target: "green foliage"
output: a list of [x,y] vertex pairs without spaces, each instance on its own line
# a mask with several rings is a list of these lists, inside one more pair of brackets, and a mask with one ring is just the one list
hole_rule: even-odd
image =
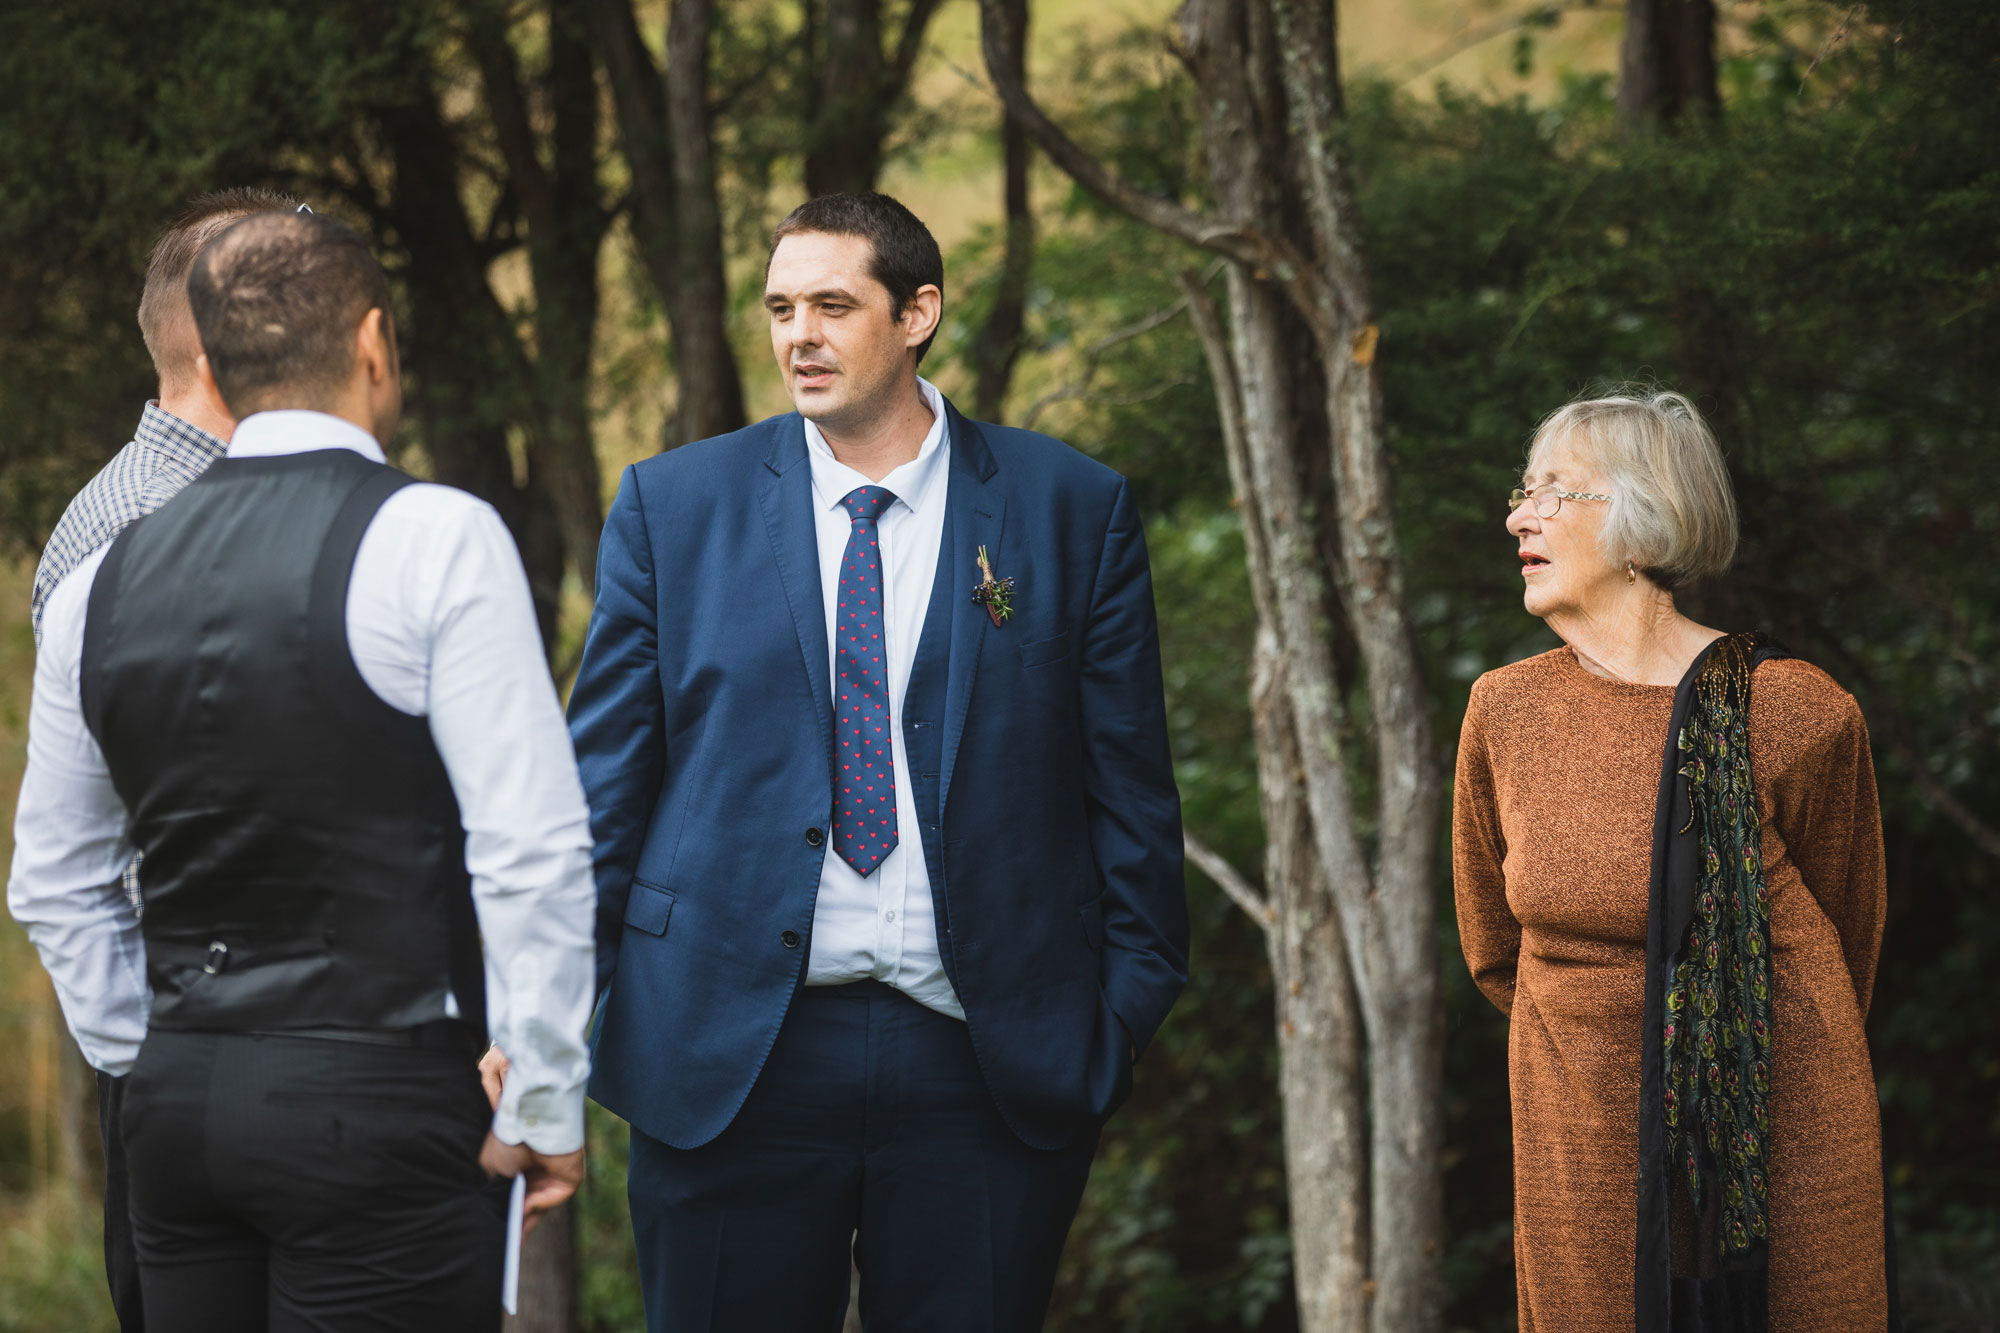
[[101,1234],[92,1203],[60,1194],[0,1214],[0,1333],[114,1333],[117,1327],[105,1283]]
[[0,538],[16,550],[35,551],[76,487],[128,438],[155,380],[134,323],[149,245],[190,197],[223,184],[268,184],[303,189],[350,134],[358,107],[405,98],[413,75],[411,53],[434,39],[430,6],[378,6],[361,1],[297,10],[240,0],[225,5],[187,0],[132,6],[112,0],[81,0],[59,6],[0,7],[0,85],[8,88],[7,112],[0,119],[0,319],[0,410],[10,425],[0,445]]
[[644,1327],[635,1248],[626,1196],[626,1176],[630,1130],[626,1123],[592,1103],[587,1106],[587,1176],[576,1197],[580,1279],[579,1306],[583,1329],[590,1333],[615,1333]]
[[[1996,536],[2000,534],[2000,421],[1991,376],[2000,275],[2000,165],[1989,47],[1862,29],[1811,67],[1831,22],[1807,49],[1790,44],[1798,5],[1773,9],[1722,76],[1732,95],[1723,124],[1655,138],[1621,138],[1607,80],[1573,80],[1553,103],[1496,102],[1443,89],[1433,105],[1366,83],[1349,88],[1357,171],[1381,323],[1386,413],[1399,475],[1399,524],[1440,738],[1454,737],[1472,678],[1554,642],[1524,611],[1500,505],[1539,418],[1589,387],[1636,379],[1694,393],[1728,449],[1745,513],[1739,570],[1690,598],[1694,614],[1726,628],[1766,627],[1858,694],[1875,732],[1891,873],[1891,917],[1871,1025],[1900,1220],[1912,1257],[1906,1289],[1913,1327],[1954,1327],[1952,1311],[1991,1297],[2000,1163],[2000,1065],[1990,1049],[2000,922],[1992,908],[1995,865],[1923,790],[1928,780],[1970,812],[2000,810]],[[1290,1315],[1253,1306],[1254,1255],[1283,1251],[1282,1191],[1212,1206],[1212,1172],[1277,1170],[1274,1062],[1259,940],[1229,903],[1193,876],[1198,951],[1193,985],[1108,1140],[1073,1240],[1062,1327],[1240,1327]],[[1040,423],[1132,474],[1148,510],[1178,767],[1189,825],[1247,869],[1258,865],[1257,817],[1241,674],[1251,631],[1244,586],[1200,551],[1234,529],[1211,405],[1184,403],[1162,385],[1206,373],[1185,323],[1172,323],[1104,354],[1089,393]],[[1449,1255],[1454,1322],[1479,1329],[1513,1326],[1505,1025],[1465,976],[1445,898]],[[1031,405],[1101,337],[1173,302],[1172,271],[1196,261],[1073,194],[1064,226],[1037,256],[1031,348],[1013,402]],[[1184,79],[1146,86],[1099,78],[1087,95],[1089,133],[1118,124],[1120,168],[1171,195],[1192,194]],[[1225,1114],[1181,1101],[1191,1070],[1227,1071],[1240,1127],[1216,1159],[1191,1127]],[[1079,57],[1078,66],[1158,78],[1139,61]],[[957,269],[993,264],[977,248],[954,258]],[[1198,1213],[1169,1204],[1177,1180]]]
[[[1646,379],[1696,395],[1728,450],[1745,516],[1739,570],[1693,596],[1690,610],[1721,628],[1766,628],[1856,692],[1873,729],[1890,865],[1890,918],[1871,1025],[1914,1330],[1989,1326],[2000,1271],[2000,1071],[1990,1034],[2000,999],[2000,865],[1964,828],[2000,808],[2000,415],[1991,350],[2000,344],[2000,21],[1985,0],[1876,0],[1842,43],[1827,42],[1849,5],[1771,0],[1749,15],[1724,70],[1722,122],[1647,138],[1621,138],[1606,79],[1573,80],[1546,104],[1441,91],[1433,102],[1363,82],[1346,90],[1376,298],[1401,539],[1438,737],[1447,751],[1475,676],[1553,642],[1524,611],[1500,507],[1537,420],[1592,384]],[[413,81],[452,50],[434,8],[347,1],[296,13],[240,0],[224,5],[78,3],[0,11],[0,180],[0,535],[32,547],[79,480],[125,437],[150,380],[130,324],[148,239],[185,196],[222,181],[327,182],[354,126],[407,103]],[[1043,215],[1012,413],[1125,471],[1148,518],[1174,750],[1188,826],[1247,872],[1262,862],[1246,674],[1254,622],[1205,364],[1184,316],[1120,338],[1177,305],[1176,272],[1208,263],[1069,190]],[[1054,1328],[1281,1329],[1294,1326],[1269,975],[1260,933],[1222,893],[1192,874],[1193,981],[1105,1138],[1062,1270]],[[1448,1276],[1455,1327],[1513,1327],[1505,1022],[1469,984],[1440,882],[1447,1018]],[[1061,116],[1125,176],[1164,196],[1200,203],[1199,107],[1156,33],[1078,49]],[[808,95],[798,50],[768,7],[729,8],[716,56],[724,203],[735,252],[754,255]],[[593,1109],[591,1173],[580,1201],[586,1328],[639,1325],[620,1123]],[[52,1310],[100,1308],[89,1231],[20,1230],[0,1227],[0,1329],[89,1326]],[[950,255],[953,297],[934,361],[950,374],[983,324],[1000,245],[987,230]],[[613,400],[658,378],[658,357],[628,345],[610,354]],[[626,338],[653,315],[642,283]]]

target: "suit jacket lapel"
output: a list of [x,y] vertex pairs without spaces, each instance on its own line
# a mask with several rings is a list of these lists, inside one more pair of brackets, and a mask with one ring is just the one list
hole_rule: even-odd
[[795,412],[778,421],[773,446],[764,463],[769,472],[757,491],[820,722],[820,736],[826,752],[828,771],[832,773],[832,722],[824,596],[820,576],[811,478],[802,419]]
[[973,693],[981,652],[996,632],[985,609],[971,600],[971,591],[981,580],[977,562],[977,549],[986,547],[997,576],[1004,576],[1001,542],[1005,518],[1006,500],[993,480],[998,469],[979,427],[946,401],[946,416],[951,445],[947,527],[951,548],[942,556],[936,578],[947,580],[951,613],[951,635],[945,699],[945,722],[940,779],[939,816],[941,821]]

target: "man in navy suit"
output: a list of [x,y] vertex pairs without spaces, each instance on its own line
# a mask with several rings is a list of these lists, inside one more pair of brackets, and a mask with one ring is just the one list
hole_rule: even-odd
[[1155,614],[1141,522],[1123,478],[1050,437],[966,420],[917,371],[942,315],[943,260],[927,228],[896,200],[865,194],[820,197],[798,208],[775,232],[765,289],[774,353],[797,411],[642,462],[626,470],[603,537],[594,614],[569,713],[596,837],[600,1015],[591,1096],[633,1124],[629,1190],[650,1329],[783,1333],[839,1329],[848,1296],[850,1245],[870,1333],[1039,1329],[1100,1129],[1187,978],[1182,841],[1164,714]]

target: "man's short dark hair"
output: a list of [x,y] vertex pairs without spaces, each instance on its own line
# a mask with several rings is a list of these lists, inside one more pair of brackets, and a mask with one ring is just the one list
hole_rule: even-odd
[[[887,289],[897,319],[911,306],[918,289],[928,284],[944,288],[943,261],[937,242],[924,224],[897,199],[875,192],[826,194],[809,200],[792,211],[773,232],[766,271],[779,243],[787,236],[810,233],[859,236],[868,240],[873,251],[869,274]],[[935,332],[916,349],[919,364],[935,338]]]
[[138,312],[139,327],[162,383],[176,386],[192,375],[196,351],[187,323],[186,289],[188,275],[197,254],[210,239],[244,216],[265,211],[292,212],[301,201],[277,191],[256,187],[233,187],[199,195],[171,222],[153,246]]
[[189,276],[188,300],[221,397],[238,417],[277,406],[322,406],[336,396],[353,372],[356,328],[369,309],[380,308],[389,319],[390,297],[384,273],[362,238],[346,225],[322,214],[261,213],[236,221],[201,251]]

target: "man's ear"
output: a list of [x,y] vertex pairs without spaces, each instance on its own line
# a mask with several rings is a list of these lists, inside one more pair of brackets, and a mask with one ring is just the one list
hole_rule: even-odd
[[207,356],[203,352],[198,354],[194,364],[194,374],[198,390],[204,396],[211,411],[233,425],[236,419],[233,412],[222,395]]
[[397,366],[393,338],[384,309],[375,306],[365,314],[357,330],[356,354],[358,363],[366,368],[371,385],[380,384],[396,376]]
[[917,290],[904,310],[902,318],[906,325],[906,347],[913,348],[920,345],[937,331],[941,319],[942,299],[941,289],[935,285],[927,284]]

